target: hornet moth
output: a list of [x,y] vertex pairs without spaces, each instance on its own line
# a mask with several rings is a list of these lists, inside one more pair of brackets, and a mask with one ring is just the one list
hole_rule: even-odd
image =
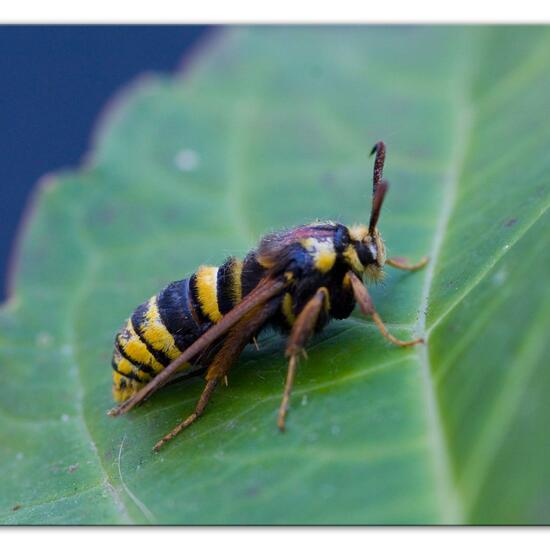
[[188,278],[172,283],[137,308],[116,336],[112,362],[114,399],[121,404],[107,413],[114,416],[126,413],[180,373],[193,367],[206,369],[206,385],[193,412],[155,445],[156,451],[202,415],[217,384],[223,380],[243,350],[265,328],[272,327],[288,335],[286,350],[288,369],[285,387],[278,415],[278,427],[283,431],[298,360],[310,336],[319,331],[332,319],[344,319],[350,316],[357,302],[364,316],[371,317],[384,338],[399,347],[412,346],[424,342],[421,338],[403,342],[389,333],[377,312],[363,281],[376,282],[382,278],[384,265],[415,272],[427,263],[427,257],[413,265],[401,258],[387,258],[384,243],[376,225],[389,184],[382,178],[386,149],[381,140],[373,147],[374,161],[372,207],[368,226],[359,224],[348,227],[335,221],[316,222],[267,235],[242,261],[230,256],[221,267],[202,266]]

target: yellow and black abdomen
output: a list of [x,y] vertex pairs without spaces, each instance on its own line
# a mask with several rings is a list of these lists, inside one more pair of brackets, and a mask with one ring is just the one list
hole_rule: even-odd
[[217,322],[242,299],[241,282],[242,262],[234,258],[229,258],[221,267],[202,266],[189,279],[173,282],[156,295],[138,307],[116,336],[112,363],[113,371],[113,395],[116,401],[124,401],[134,394],[175,359],[213,324]]

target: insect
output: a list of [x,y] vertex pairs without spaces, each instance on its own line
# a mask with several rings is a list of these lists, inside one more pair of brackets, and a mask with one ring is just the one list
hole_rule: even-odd
[[286,350],[288,368],[285,386],[278,416],[278,426],[283,431],[298,360],[312,334],[321,330],[330,320],[348,318],[357,303],[364,315],[370,317],[387,340],[400,347],[411,346],[424,342],[421,338],[403,342],[390,334],[377,313],[363,280],[374,282],[382,280],[384,265],[412,272],[423,267],[429,259],[411,265],[401,258],[387,258],[384,243],[376,225],[389,184],[382,178],[386,151],[384,143],[380,141],[373,147],[374,161],[372,207],[368,226],[360,224],[349,227],[335,222],[315,222],[268,235],[242,261],[230,256],[221,267],[202,266],[189,278],[171,283],[159,293],[137,308],[116,336],[112,362],[114,399],[122,404],[108,412],[113,416],[126,413],[183,371],[198,367],[206,369],[206,385],[193,412],[155,445],[154,450],[158,450],[202,415],[215,388],[236,362],[243,349],[265,328],[272,327],[288,335]]

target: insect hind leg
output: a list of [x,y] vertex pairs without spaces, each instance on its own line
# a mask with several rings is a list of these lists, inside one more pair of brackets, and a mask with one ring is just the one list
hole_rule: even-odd
[[257,307],[244,316],[226,335],[220,348],[214,356],[210,364],[206,375],[207,383],[201,395],[194,411],[188,417],[165,436],[152,448],[157,452],[162,446],[196,421],[203,413],[218,382],[226,377],[227,373],[236,362],[241,352],[262,327],[278,306],[278,301],[272,301]]
[[194,411],[184,421],[179,424],[170,432],[166,435],[158,442],[157,442],[153,448],[154,451],[159,451],[163,445],[178,435],[182,431],[188,427],[200,417],[205,409],[218,382],[217,378],[208,381],[202,393]]

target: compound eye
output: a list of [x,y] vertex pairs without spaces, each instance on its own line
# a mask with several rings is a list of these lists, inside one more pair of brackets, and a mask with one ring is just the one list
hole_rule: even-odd
[[357,247],[357,251],[360,262],[365,266],[376,262],[376,258],[377,254],[376,247],[371,243],[367,243],[361,242]]

